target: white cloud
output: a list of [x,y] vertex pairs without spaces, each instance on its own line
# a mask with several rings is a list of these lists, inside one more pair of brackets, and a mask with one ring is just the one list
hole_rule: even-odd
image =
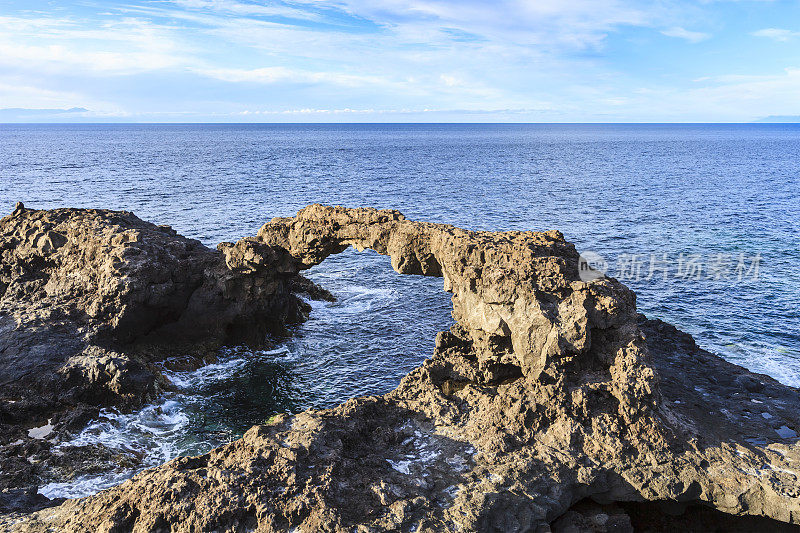
[[800,91],[800,68],[787,68],[780,74],[757,76],[729,76],[718,78],[721,83],[692,91],[696,96],[702,96],[705,101],[718,105],[740,105],[751,108],[756,115],[800,113],[800,100],[796,99]]
[[[398,35],[411,39],[424,39],[444,28],[450,28],[494,42],[522,45],[534,45],[549,48],[563,47],[584,48],[599,45],[607,33],[622,25],[646,26],[662,16],[659,9],[653,7],[639,8],[630,3],[614,0],[573,0],[566,2],[559,0],[499,0],[492,2],[477,0],[340,0],[332,4],[353,15],[390,28]],[[307,0],[308,4],[316,0]]]
[[771,28],[765,28],[752,33],[753,36],[768,38],[781,42],[787,42],[795,38],[800,37],[800,32],[793,31],[785,29]]
[[320,20],[321,17],[316,13],[306,10],[293,8],[287,5],[269,4],[271,5],[262,4],[246,3],[228,0],[171,0],[175,5],[180,7],[198,10],[207,10],[238,15],[252,15],[272,17],[283,17],[310,20]]
[[459,85],[463,82],[456,76],[445,74],[440,75],[440,79],[446,86],[450,87],[454,87]]
[[451,75],[426,75],[404,79],[391,76],[361,75],[327,71],[315,71],[289,68],[280,66],[251,69],[213,69],[203,68],[192,70],[199,75],[231,83],[252,83],[270,85],[291,84],[313,86],[345,88],[370,92],[378,91],[382,94],[419,94],[431,97],[438,95],[455,95],[462,98],[474,97],[479,103],[486,98],[498,98],[498,91],[473,80],[467,80]]
[[[506,0],[493,4],[479,1],[423,0],[410,1],[378,0],[372,2],[349,0],[324,3],[326,9],[339,9],[338,26],[321,28],[247,16],[222,15],[219,11],[230,8],[231,2],[211,2],[215,9],[190,12],[151,6],[135,8],[137,13],[183,21],[196,26],[193,31],[213,42],[236,46],[255,56],[243,61],[238,53],[235,67],[205,61],[185,67],[190,71],[232,83],[252,82],[266,84],[297,83],[360,88],[376,99],[409,101],[416,99],[430,105],[468,106],[493,104],[499,108],[536,105],[547,100],[545,87],[556,79],[572,78],[577,84],[599,68],[591,55],[582,55],[588,50],[601,48],[607,33],[625,25],[648,25],[662,15],[612,0],[578,0],[573,2]],[[322,5],[312,0],[291,5],[317,8]],[[352,17],[350,30],[345,31],[342,12]],[[201,7],[210,3],[205,0],[180,0]]]
[[[688,89],[679,89],[662,86],[653,86],[644,91],[637,91],[626,105],[632,116],[640,120],[658,120],[660,116],[667,121],[734,121],[747,122],[770,115],[800,115],[800,100],[796,97],[800,92],[800,68],[787,68],[782,71],[771,75],[731,75],[708,77],[696,80],[700,86]],[[653,102],[658,102],[660,115],[653,115]]]
[[708,39],[712,36],[707,33],[692,31],[687,30],[681,27],[674,27],[661,31],[661,33],[666,36],[683,39],[693,43],[697,43]]
[[68,72],[77,66],[89,72],[100,72],[114,74],[129,74],[137,72],[148,71],[176,66],[180,63],[176,58],[156,52],[140,51],[121,52],[117,51],[83,51],[61,45],[46,45],[42,46],[13,44],[0,42],[0,64],[11,65],[19,67],[29,67],[33,65],[41,65],[51,71]]
[[512,109],[429,109],[425,108],[419,109],[353,109],[349,108],[337,109],[326,109],[304,108],[302,109],[270,110],[247,110],[231,113],[231,115],[256,116],[261,115],[416,115],[426,114],[430,115],[447,114],[492,115],[527,115],[551,110],[545,108],[539,109],[534,108]]
[[147,20],[128,17],[113,17],[100,23],[96,21],[82,21],[66,18],[39,18],[0,17],[0,65],[13,66],[20,68],[76,73],[76,68],[89,72],[102,72],[116,74],[124,74],[175,67],[186,61],[186,54],[176,40],[177,28],[153,23]]
[[64,108],[77,107],[76,102],[81,102],[81,97],[77,93],[52,90],[26,84],[16,79],[0,79],[0,107],[7,108]]
[[[691,72],[678,69],[668,78],[655,78],[613,56],[619,44],[686,48],[662,38],[656,32],[695,44],[713,37],[708,33],[685,29],[710,27],[721,33],[723,26],[700,14],[712,4],[675,1],[569,0],[293,0],[277,2],[258,0],[130,0],[125,4],[94,13],[85,5],[79,10],[0,17],[0,79],[4,84],[64,90],[51,94],[0,89],[0,98],[13,99],[15,107],[82,107],[130,117],[171,116],[272,117],[273,111],[256,112],[268,101],[281,115],[363,117],[405,112],[429,116],[484,113],[485,117],[545,117],[581,121],[600,117],[626,120],[695,120],[796,113],[797,76],[791,69],[773,76],[721,76],[712,64],[704,71],[699,58]],[[798,33],[769,27],[752,34],[777,40],[790,40]],[[631,27],[650,29],[645,32],[626,32]]]
[[386,84],[386,80],[377,77],[353,75],[331,72],[318,72],[282,67],[265,67],[254,69],[196,69],[195,72],[202,75],[227,82],[247,82],[267,84],[282,83],[316,84],[321,83],[327,83],[345,86],[358,86],[366,84]]

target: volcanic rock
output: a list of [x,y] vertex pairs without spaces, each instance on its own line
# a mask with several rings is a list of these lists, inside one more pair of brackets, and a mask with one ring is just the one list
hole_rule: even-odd
[[720,524],[775,530],[795,529],[800,520],[800,444],[780,429],[800,429],[800,398],[797,390],[729,363],[697,347],[692,338],[669,325],[637,314],[633,292],[606,276],[583,282],[578,275],[579,255],[559,232],[474,232],[445,225],[409,221],[398,212],[313,205],[301,210],[296,217],[275,219],[261,228],[257,237],[240,240],[228,257],[250,273],[269,272],[270,250],[284,249],[305,269],[352,245],[391,256],[392,265],[399,273],[441,276],[452,297],[455,327],[438,335],[433,356],[403,379],[397,389],[383,396],[353,399],[336,408],[279,416],[268,425],[254,426],[239,440],[198,457],[184,457],[144,472],[117,487],[6,523],[11,531],[405,531],[625,531],[637,524],[690,529],[725,515]]
[[[51,423],[55,429],[36,446],[46,446],[61,432],[76,429],[76,417],[84,421],[101,406],[129,409],[151,398],[168,383],[160,376],[159,365],[166,356],[192,355],[196,366],[212,356],[221,344],[264,341],[268,332],[279,333],[286,323],[302,320],[308,306],[293,294],[295,285],[310,285],[298,275],[298,262],[283,249],[260,245],[256,255],[239,254],[241,247],[224,242],[217,251],[183,237],[170,228],[144,222],[131,213],[82,209],[30,210],[19,203],[12,214],[0,220],[0,430],[0,456],[6,456],[0,475],[0,490],[27,490],[41,478],[41,463],[46,462],[46,450],[38,450],[36,459],[21,457],[21,468],[10,468],[18,456],[6,448],[18,440],[32,438],[27,429]],[[16,498],[16,504],[32,499]]]

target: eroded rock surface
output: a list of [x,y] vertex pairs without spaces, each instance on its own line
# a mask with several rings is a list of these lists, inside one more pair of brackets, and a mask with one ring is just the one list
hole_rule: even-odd
[[[302,319],[307,306],[293,294],[294,287],[311,283],[298,276],[298,262],[281,248],[249,247],[246,254],[236,245],[222,244],[219,251],[207,248],[198,241],[182,237],[169,227],[150,224],[127,212],[77,209],[31,210],[19,204],[14,213],[0,220],[0,443],[0,491],[0,507],[20,508],[25,501],[38,501],[14,490],[35,488],[45,469],[58,467],[65,459],[48,455],[51,441],[63,432],[80,429],[100,406],[113,406],[124,409],[141,404],[166,386],[157,365],[167,357],[188,354],[199,364],[224,343],[262,340],[267,332],[278,332],[286,323]],[[49,427],[47,434],[32,428]]]
[[613,279],[580,280],[578,252],[558,232],[473,232],[444,225],[407,221],[399,212],[313,206],[304,209],[294,218],[276,219],[262,227],[257,236],[239,241],[229,256],[257,273],[264,249],[284,248],[306,268],[351,245],[390,255],[393,267],[401,273],[443,276],[445,290],[453,293],[454,328],[437,336],[434,355],[385,396],[354,399],[337,408],[278,417],[272,424],[252,427],[242,439],[198,457],[181,458],[141,474],[115,488],[25,517],[5,527],[17,531],[285,531],[598,531],[626,528],[641,518],[623,502],[659,502],[674,514],[705,505],[728,514],[733,521],[779,520],[785,529],[800,522],[800,451],[795,432],[800,426],[799,392],[762,375],[753,374],[698,348],[690,337],[663,323],[636,314],[634,293]]

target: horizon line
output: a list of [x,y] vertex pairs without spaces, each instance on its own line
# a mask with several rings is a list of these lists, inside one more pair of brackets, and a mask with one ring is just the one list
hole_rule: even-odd
[[755,120],[746,122],[738,121],[718,121],[714,122],[688,121],[661,122],[657,121],[625,121],[591,122],[568,121],[562,122],[440,122],[398,122],[376,121],[343,122],[323,121],[291,122],[274,121],[270,122],[234,122],[212,121],[180,122],[148,121],[128,121],[76,122],[14,121],[0,121],[0,126],[11,125],[166,125],[800,125],[800,120],[789,122]]

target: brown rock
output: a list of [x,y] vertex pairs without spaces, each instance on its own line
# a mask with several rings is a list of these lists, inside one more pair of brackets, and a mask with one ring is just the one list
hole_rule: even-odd
[[[302,319],[307,306],[293,294],[294,285],[301,282],[296,261],[283,250],[257,244],[257,255],[234,254],[244,247],[223,245],[222,251],[210,250],[199,242],[179,236],[173,229],[140,221],[133,213],[82,209],[30,210],[19,204],[12,214],[0,220],[0,430],[0,447],[25,437],[27,428],[54,421],[56,435],[65,427],[69,414],[86,406],[115,406],[129,409],[154,396],[165,383],[154,363],[166,355],[191,354],[197,365],[223,343],[264,341],[266,331],[281,332],[285,323]],[[0,475],[0,488],[7,486],[8,475],[20,480],[5,464]],[[36,471],[26,478],[35,485],[39,476]],[[246,267],[248,261],[257,267]]]
[[[577,251],[558,232],[472,232],[444,225],[408,221],[397,211],[314,206],[304,209],[294,218],[274,219],[228,255],[234,267],[257,273],[272,260],[262,246],[284,248],[306,268],[352,245],[390,255],[394,268],[401,273],[443,276],[445,289],[453,293],[454,329],[438,336],[434,356],[404,378],[398,388],[385,396],[351,400],[336,408],[281,417],[272,424],[252,427],[242,439],[198,457],[181,458],[141,474],[118,487],[28,516],[8,528],[14,531],[245,531],[468,531],[631,530],[631,510],[622,502],[655,502],[670,515],[705,506],[727,513],[735,523],[754,523],[745,514],[795,524],[800,523],[800,449],[795,439],[783,439],[774,427],[800,428],[798,391],[742,369],[698,348],[689,336],[664,323],[636,315],[634,293],[613,279],[579,280]],[[690,530],[694,514],[686,522],[661,520]]]

